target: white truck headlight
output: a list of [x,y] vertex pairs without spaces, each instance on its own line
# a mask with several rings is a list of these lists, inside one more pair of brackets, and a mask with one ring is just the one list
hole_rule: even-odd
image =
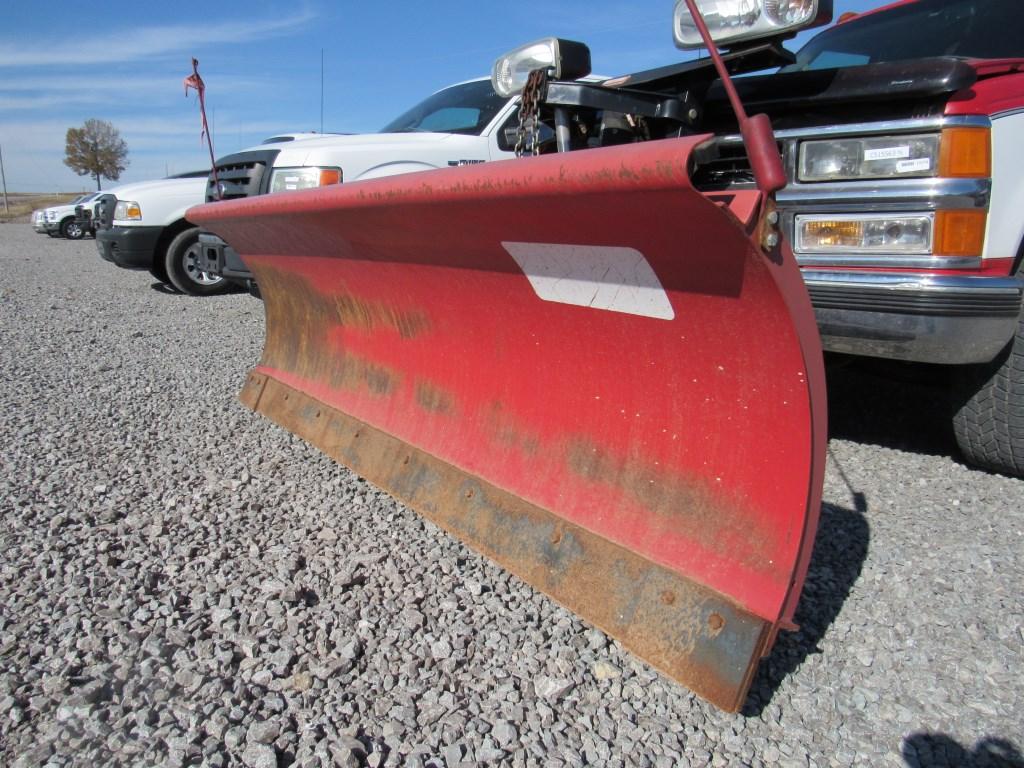
[[934,213],[906,215],[842,215],[797,215],[795,221],[795,250],[800,253],[923,254],[932,254],[934,219]]
[[805,142],[800,145],[798,180],[809,182],[888,178],[935,176],[938,170],[940,134],[837,139]]
[[[801,29],[827,23],[832,18],[832,0],[695,0],[715,43],[726,45],[746,40],[792,34]],[[673,27],[676,46],[683,49],[703,47],[703,41],[684,0],[677,0],[674,8]]]
[[269,191],[273,193],[277,192],[298,190],[314,188],[342,182],[342,173],[340,168],[309,166],[303,167],[276,169],[272,172]]
[[504,97],[510,97],[522,91],[531,72],[540,69],[546,69],[551,78],[565,80],[575,80],[591,73],[590,49],[583,43],[551,37],[542,39],[515,49],[496,60],[492,68],[492,84],[496,93]]
[[114,217],[115,220],[130,221],[137,221],[142,219],[141,208],[137,202],[131,201],[118,201],[115,206]]

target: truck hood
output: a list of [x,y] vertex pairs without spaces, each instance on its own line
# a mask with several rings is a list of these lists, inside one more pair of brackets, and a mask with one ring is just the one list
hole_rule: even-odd
[[1024,72],[1024,59],[1020,58],[1013,58],[1011,59],[973,59],[969,60],[969,64],[976,70],[979,78],[995,76],[1014,73]]
[[178,196],[194,194],[198,201],[204,200],[207,178],[195,178],[171,179],[165,178],[134,183],[118,186],[108,191],[116,196],[120,200],[137,200],[141,197],[168,194]]
[[[781,103],[806,106],[828,102],[846,102],[854,100],[900,100],[915,97],[926,97],[958,91],[973,84],[978,77],[975,68],[966,60],[950,57],[885,62],[840,68],[799,71],[782,71],[771,75],[737,78],[735,84],[744,104],[751,108]],[[726,97],[720,82],[716,82],[709,93],[709,100],[725,102]]]
[[408,148],[410,157],[416,157],[417,148],[427,145],[437,145],[455,138],[456,134],[425,132],[413,133],[375,133],[335,136],[256,147],[251,149],[272,149],[279,148],[280,152],[274,164],[279,167],[298,166],[311,164],[310,158],[314,158],[324,150],[361,153],[384,148],[398,156],[402,156],[404,148]]
[[[765,112],[771,117],[776,129],[818,124],[823,121],[834,122],[838,119],[848,122],[869,114],[879,120],[942,113],[942,107],[952,94],[968,89],[978,81],[979,75],[974,63],[954,56],[910,60],[903,60],[839,68],[798,71],[780,71],[772,74],[741,77],[733,80],[740,97],[749,112]],[[717,80],[710,87],[705,107],[708,123],[714,130],[728,130],[735,124],[724,89]]]
[[58,206],[54,206],[43,209],[46,212],[53,212],[57,217],[67,215],[74,214],[76,206],[80,205],[84,205],[88,206],[95,202],[96,197],[85,202],[60,205]]

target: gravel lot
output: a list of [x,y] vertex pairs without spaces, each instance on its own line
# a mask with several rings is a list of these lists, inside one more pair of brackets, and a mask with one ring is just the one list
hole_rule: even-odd
[[349,766],[363,765],[838,766],[1023,765],[1024,735],[1024,482],[975,471],[958,462],[934,389],[923,383],[890,384],[863,370],[840,370],[831,380],[833,429],[823,517],[795,634],[785,634],[761,670],[744,713],[726,716],[647,668],[608,639],[308,446],[238,405],[235,396],[262,345],[262,305],[244,293],[198,300],[157,289],[148,274],[121,271],[97,258],[93,241],[70,242],[37,235],[25,224],[0,225],[0,484],[0,765]]

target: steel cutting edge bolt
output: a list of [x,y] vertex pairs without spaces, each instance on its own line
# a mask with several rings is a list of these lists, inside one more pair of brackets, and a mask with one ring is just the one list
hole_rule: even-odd
[[772,232],[767,234],[764,239],[764,245],[768,248],[773,248],[777,246],[779,242],[779,234]]
[[768,213],[766,218],[768,223],[772,225],[778,224],[779,220],[779,215],[778,211],[774,210]]

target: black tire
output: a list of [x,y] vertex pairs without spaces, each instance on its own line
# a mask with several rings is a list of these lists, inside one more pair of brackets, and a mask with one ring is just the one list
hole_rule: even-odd
[[172,285],[185,294],[196,296],[204,296],[225,292],[229,286],[228,282],[221,277],[202,272],[198,269],[199,229],[194,227],[182,231],[172,240],[167,249],[164,262],[167,277]]
[[1024,316],[1021,316],[1014,339],[992,363],[976,366],[966,366],[954,374],[954,404],[953,427],[960,450],[969,463],[1000,473],[1024,478]]
[[72,218],[69,217],[63,220],[60,227],[60,234],[67,239],[76,240],[82,239],[85,233],[85,229]]

